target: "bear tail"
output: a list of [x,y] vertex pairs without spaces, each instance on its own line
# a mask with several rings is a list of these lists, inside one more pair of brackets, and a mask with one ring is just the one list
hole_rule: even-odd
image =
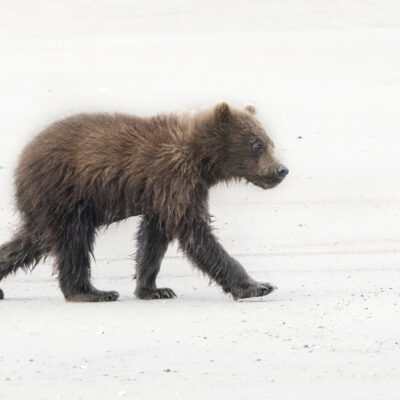
[[[20,230],[12,240],[0,246],[0,281],[10,274],[16,272],[20,267],[26,270],[31,267],[32,269],[37,265],[44,254],[40,247],[31,240],[25,230]],[[0,288],[0,300],[4,298],[4,293]]]

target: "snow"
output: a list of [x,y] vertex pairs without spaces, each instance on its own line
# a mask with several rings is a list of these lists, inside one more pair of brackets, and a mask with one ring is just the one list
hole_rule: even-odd
[[279,399],[399,399],[400,390],[400,249],[400,158],[397,153],[400,145],[400,5],[394,1],[271,0],[242,2],[230,0],[216,2],[92,0],[63,2],[2,0],[0,7],[0,219],[0,242],[7,241],[18,221],[14,206],[12,176],[21,149],[42,127],[61,117],[83,111],[124,111],[143,115],[208,107],[223,99],[239,107],[253,102],[290,174],[282,186],[267,192],[246,184],[217,187],[211,194],[211,208],[218,237],[229,252],[239,259],[256,279],[274,282],[280,289],[266,298],[235,302],[191,268],[174,246],[166,254],[158,285],[172,287],[179,297],[172,301],[146,302],[133,299],[133,262],[135,218],[100,233],[95,252],[94,279],[98,288],[118,290],[122,299],[113,304],[71,304],[64,301],[49,264],[39,265],[31,275],[20,273],[1,282],[6,297],[0,304],[0,399],[49,399],[172,398],[193,399],[216,398],[246,399],[258,396]]

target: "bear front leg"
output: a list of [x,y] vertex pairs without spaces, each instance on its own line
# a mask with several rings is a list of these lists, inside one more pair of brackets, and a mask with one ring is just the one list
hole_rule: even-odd
[[169,241],[162,226],[156,217],[151,217],[144,215],[141,219],[139,230],[137,236],[137,244],[138,248],[136,254],[136,277],[137,285],[135,291],[136,298],[145,299],[163,299],[176,297],[175,293],[170,288],[156,288],[156,278],[159,272],[161,266],[161,262],[168,247]]
[[265,296],[273,291],[277,288],[269,283],[261,283],[254,280],[249,276],[241,264],[227,253],[217,240],[213,234],[210,225],[203,221],[195,226],[190,237],[180,238],[180,245],[182,249],[193,263],[222,287],[225,292],[231,294],[235,300],[242,298]]

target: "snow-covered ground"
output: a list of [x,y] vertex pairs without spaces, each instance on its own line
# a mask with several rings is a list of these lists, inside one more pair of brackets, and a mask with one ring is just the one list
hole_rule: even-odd
[[279,188],[266,192],[246,184],[219,187],[212,191],[211,206],[218,236],[225,247],[245,265],[255,278],[272,281],[280,289],[266,298],[235,302],[197,273],[173,246],[164,261],[158,283],[173,288],[179,296],[176,300],[147,302],[133,299],[133,263],[128,257],[134,250],[135,218],[98,235],[93,273],[98,288],[119,290],[122,299],[110,304],[66,304],[48,265],[39,265],[31,275],[20,273],[0,283],[7,298],[0,303],[0,399],[171,399],[252,399],[258,397],[280,399],[400,399],[400,3],[396,1],[273,0],[269,1],[124,1],[120,0],[30,1],[0,0],[0,242],[6,241],[18,221],[14,211],[12,172],[22,147],[38,130],[59,117],[82,111],[122,111],[143,114],[207,107],[223,99],[237,106],[253,101],[291,175]]

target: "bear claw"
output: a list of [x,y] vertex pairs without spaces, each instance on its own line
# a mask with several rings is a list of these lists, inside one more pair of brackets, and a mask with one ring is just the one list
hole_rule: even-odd
[[155,289],[141,289],[137,290],[135,294],[137,298],[146,300],[157,299],[169,299],[174,298],[177,296],[176,295],[172,289],[166,288],[157,288]]
[[248,287],[242,288],[236,288],[231,291],[234,300],[243,299],[243,298],[260,297],[265,296],[271,293],[277,289],[277,287],[269,283],[253,282]]
[[119,293],[115,291],[105,291],[95,290],[97,291],[93,291],[86,293],[81,293],[72,295],[67,297],[67,301],[74,302],[105,302],[116,301],[119,297]]

